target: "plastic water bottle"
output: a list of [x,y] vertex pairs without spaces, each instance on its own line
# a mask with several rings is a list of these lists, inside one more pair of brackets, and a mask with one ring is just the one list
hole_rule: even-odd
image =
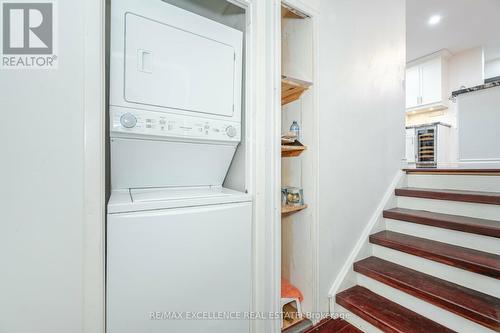
[[296,137],[296,140],[300,140],[300,127],[297,121],[293,121],[293,122],[290,128],[290,132],[294,133]]

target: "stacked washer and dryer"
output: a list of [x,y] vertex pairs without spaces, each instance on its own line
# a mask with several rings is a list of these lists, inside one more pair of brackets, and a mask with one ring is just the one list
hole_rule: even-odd
[[227,189],[222,186],[241,137],[242,43],[242,32],[158,0],[113,0],[111,13],[110,78],[110,98],[111,196],[108,204],[107,227],[107,333],[198,332],[249,332],[249,320],[245,315],[251,308],[251,238],[252,204],[250,195]]

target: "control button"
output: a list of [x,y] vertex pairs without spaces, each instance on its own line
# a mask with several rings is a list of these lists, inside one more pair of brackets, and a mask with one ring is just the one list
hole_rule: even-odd
[[226,133],[230,138],[231,136],[231,138],[236,136],[237,132],[236,128],[235,127],[230,125],[226,129]]
[[137,123],[137,119],[133,114],[129,113],[126,113],[121,116],[120,121],[121,125],[126,128],[131,128],[135,127]]

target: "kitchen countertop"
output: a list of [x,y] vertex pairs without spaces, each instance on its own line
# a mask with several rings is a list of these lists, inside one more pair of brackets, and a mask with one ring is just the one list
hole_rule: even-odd
[[440,122],[435,122],[431,123],[421,124],[418,125],[406,126],[406,129],[417,128],[431,126],[440,125],[451,128],[451,125],[446,123]]
[[475,87],[467,88],[455,91],[452,92],[452,97],[456,97],[459,95],[471,92],[487,89],[495,87],[500,86],[500,79],[499,81],[495,81],[476,86]]

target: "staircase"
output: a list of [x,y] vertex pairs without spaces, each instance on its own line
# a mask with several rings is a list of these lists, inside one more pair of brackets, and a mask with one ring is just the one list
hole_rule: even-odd
[[385,230],[370,235],[371,256],[355,262],[353,268],[357,285],[336,294],[337,310],[350,312],[350,322],[366,332],[415,332],[428,333],[451,332],[475,333],[500,332],[500,170],[464,170],[447,172],[442,170],[409,170],[405,186],[396,189],[397,207],[383,211]]

